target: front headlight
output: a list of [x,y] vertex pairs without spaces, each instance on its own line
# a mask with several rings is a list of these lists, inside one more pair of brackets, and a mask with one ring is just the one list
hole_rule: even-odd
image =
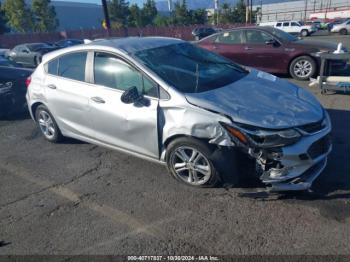
[[289,145],[293,144],[297,142],[298,142],[301,137],[300,133],[294,129],[287,129],[285,130],[273,131],[259,130],[249,134],[254,141],[256,142],[259,147],[277,147]]
[[252,126],[242,125],[242,124],[235,126],[230,126],[225,124],[223,125],[230,135],[237,139],[242,143],[253,147],[264,148],[279,147],[293,144],[299,141],[302,135],[298,131],[294,129],[276,130],[263,130]]

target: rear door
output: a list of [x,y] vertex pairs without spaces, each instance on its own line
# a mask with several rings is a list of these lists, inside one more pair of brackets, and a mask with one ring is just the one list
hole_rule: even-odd
[[[280,72],[283,69],[286,68],[281,66],[287,55],[282,45],[271,35],[264,31],[260,30],[253,29],[245,30],[245,44],[243,53],[245,58],[244,64],[262,70],[269,72],[276,73]],[[272,40],[277,42],[274,44],[271,43]]]
[[290,26],[290,22],[283,22],[282,25],[282,30],[289,33],[293,33]]
[[[93,74],[94,92],[91,96],[90,104],[91,108],[90,116],[93,121],[93,127],[96,133],[96,139],[106,144],[154,158],[159,158],[158,137],[158,126],[157,122],[158,116],[158,86],[145,75],[124,59],[113,54],[104,52],[95,52],[93,66],[92,65]],[[144,99],[138,103],[126,104],[121,101],[122,94],[130,87],[136,87],[140,94],[144,94]]]
[[244,51],[243,35],[242,30],[232,30],[234,31],[223,32],[214,36],[212,40],[212,43],[208,49],[217,53],[235,62],[240,64],[244,64],[247,59],[243,51]]
[[87,79],[86,70],[88,53],[85,51],[79,51],[65,54],[51,61],[45,65],[47,74],[44,81],[47,104],[49,109],[58,123],[59,126],[65,130],[78,135],[93,137],[94,133],[91,127],[91,122],[89,114],[89,102],[92,91],[92,87],[86,83]]

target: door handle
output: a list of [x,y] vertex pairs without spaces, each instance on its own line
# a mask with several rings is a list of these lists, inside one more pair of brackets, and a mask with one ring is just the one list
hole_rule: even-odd
[[248,50],[252,50],[254,48],[248,47],[247,46],[243,49]]
[[106,103],[104,102],[106,101],[99,97],[93,97],[90,99],[96,103],[102,104]]
[[57,89],[57,87],[55,85],[51,84],[47,85],[48,88],[53,89]]

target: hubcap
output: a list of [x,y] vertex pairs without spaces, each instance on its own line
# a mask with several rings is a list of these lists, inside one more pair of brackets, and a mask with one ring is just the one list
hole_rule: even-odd
[[45,137],[49,138],[47,139],[51,139],[55,136],[56,130],[55,132],[55,127],[51,117],[50,116],[46,111],[40,111],[38,120],[39,126],[41,130]]
[[174,152],[171,157],[171,164],[177,176],[184,181],[192,185],[202,185],[206,183],[210,179],[211,175],[211,168],[208,159],[202,154],[197,150],[191,147],[179,147]]
[[297,62],[294,67],[294,72],[296,76],[304,78],[307,77],[311,74],[312,70],[312,65],[309,61],[305,60],[301,60]]

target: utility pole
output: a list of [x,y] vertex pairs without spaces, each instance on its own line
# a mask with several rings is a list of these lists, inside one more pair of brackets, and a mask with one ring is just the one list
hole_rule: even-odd
[[308,6],[307,8],[308,4],[308,0],[305,0],[305,4],[304,17],[304,21],[308,20],[306,19],[307,15],[307,10]]
[[108,14],[107,0],[102,0],[103,12],[104,12],[105,22],[106,27],[107,31],[107,35],[109,38],[110,34],[110,27],[111,29],[110,23],[109,12]]
[[249,17],[249,9],[250,3],[249,5],[249,0],[246,0],[246,25],[248,23]]

